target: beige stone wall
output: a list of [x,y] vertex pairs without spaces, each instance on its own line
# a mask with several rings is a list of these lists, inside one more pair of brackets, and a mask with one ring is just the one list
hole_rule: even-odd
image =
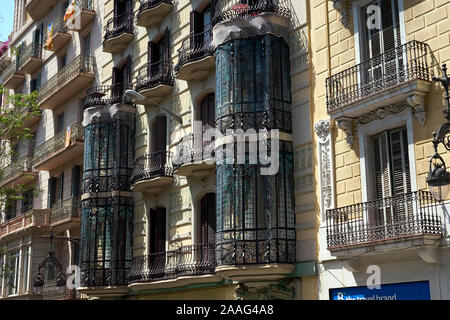
[[[311,15],[317,19],[311,19],[312,31],[311,43],[312,65],[312,71],[315,76],[313,83],[314,104],[313,111],[314,122],[328,117],[326,110],[326,104],[325,79],[356,64],[355,57],[354,19],[352,10],[349,11],[348,28],[344,27],[340,20],[341,15],[333,6],[333,1],[317,0],[311,2]],[[415,0],[403,2],[406,34],[407,41],[415,40],[426,42],[430,47],[436,59],[432,70],[436,72],[436,66],[449,61],[450,43],[449,27],[450,23],[449,12],[450,0]],[[344,131],[334,127],[333,131],[335,154],[334,152],[335,173],[336,207],[341,207],[361,202],[361,188],[359,148],[359,142],[356,133],[352,149],[346,144]],[[437,130],[444,120],[441,111],[443,109],[442,90],[433,86],[426,98],[427,120],[424,127],[420,126],[417,120],[413,119],[413,126],[417,176],[417,189],[427,189],[425,178],[428,171],[428,161],[433,153],[431,141],[433,131]],[[316,180],[319,174],[316,169]]]

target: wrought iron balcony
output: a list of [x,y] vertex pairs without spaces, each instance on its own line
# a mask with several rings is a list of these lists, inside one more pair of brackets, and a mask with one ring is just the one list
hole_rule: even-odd
[[69,30],[76,31],[78,32],[82,30],[87,26],[95,19],[96,13],[93,4],[93,0],[75,0],[75,11],[74,15],[68,18],[66,22],[66,25]]
[[8,54],[8,50],[6,50],[0,57],[0,72],[3,72],[7,66],[11,63],[12,59],[11,58]]
[[53,30],[51,35],[48,34],[48,29],[45,29],[43,37],[44,41],[45,41],[44,48],[45,49],[52,52],[57,52],[69,43],[72,37],[71,33],[69,33],[66,23],[63,19],[63,17],[58,17],[53,20],[52,25],[52,30]]
[[43,63],[42,56],[42,45],[39,43],[31,43],[23,49],[17,57],[18,65],[17,71],[20,73],[33,74],[37,69],[41,67]]
[[202,177],[210,174],[211,169],[215,168],[214,152],[215,152],[215,141],[206,141],[209,139],[204,139],[204,134],[197,137],[193,134],[186,136],[177,144],[175,153],[172,159],[175,175],[188,176],[195,175],[193,176]]
[[108,20],[105,29],[105,34],[103,44],[103,51],[110,53],[117,53],[123,51],[130,44],[134,37],[135,30],[134,29],[133,13],[127,13],[129,12],[116,16]]
[[3,174],[0,179],[0,186],[12,185],[12,184],[16,185],[20,185],[32,180],[36,178],[37,174],[36,172],[33,172],[31,164],[32,160],[32,156],[23,156],[14,161],[8,166],[3,169],[2,168]]
[[61,202],[55,203],[51,208],[50,224],[56,231],[59,226],[65,229],[70,228],[68,224],[78,225],[80,224],[81,212],[81,199],[78,197],[74,198],[70,198],[65,200]]
[[160,24],[168,13],[172,10],[173,6],[173,0],[139,0],[140,2],[139,10],[136,18],[137,22],[136,23],[138,26],[145,27],[155,26]]
[[36,210],[34,209],[24,214],[21,214],[1,224],[0,225],[0,239],[8,236],[26,230],[30,228],[41,228],[49,226],[50,215],[48,210]]
[[200,244],[196,245],[183,246],[178,249],[133,258],[131,267],[128,278],[131,283],[136,282],[145,282],[172,279],[182,276],[194,276],[214,273],[216,265],[215,256],[215,244]]
[[135,160],[134,169],[131,179],[131,190],[135,192],[158,192],[160,188],[173,182],[173,171],[171,159],[171,153],[166,151],[161,151],[150,154],[143,155]]
[[55,75],[43,84],[38,90],[38,102],[41,107],[45,109],[53,109],[59,106],[66,101],[76,93],[82,90],[94,81],[95,77],[94,71],[95,65],[94,57],[89,56],[79,55],[63,68]]
[[436,202],[430,193],[426,191],[418,191],[387,198],[379,199],[335,209],[327,210],[326,215],[327,237],[328,250],[336,250],[347,247],[372,245],[375,243],[390,240],[399,240],[407,238],[429,236],[441,237],[442,233],[441,217],[438,215]]
[[61,292],[59,287],[56,284],[56,280],[47,280],[44,285],[42,289],[42,300],[70,300],[74,298],[75,297],[74,292],[74,290],[72,290],[68,289],[66,285],[63,292]]
[[253,0],[217,0],[214,9],[213,26],[219,23],[239,19],[246,19],[266,13],[276,14],[289,19],[291,18],[290,0],[261,0],[257,1]]
[[93,87],[87,90],[87,98],[86,102],[84,106],[85,109],[96,106],[103,106],[112,105],[118,103],[124,103],[124,93],[126,89],[131,89],[131,85],[121,84],[116,84],[114,85],[106,85]]
[[70,125],[70,136],[68,130],[62,131],[40,145],[36,147],[32,164],[34,169],[49,171],[59,166],[65,162],[73,159],[83,154],[84,144],[84,133],[83,126],[79,123]]
[[18,65],[17,60],[14,60],[5,68],[2,74],[2,85],[7,88],[10,89],[15,89],[25,81],[25,74],[23,73],[18,72]]
[[[428,44],[417,41],[412,41],[388,51],[383,54],[370,59],[336,74],[326,79],[327,103],[327,110],[329,114],[344,113],[346,109],[351,109],[351,105],[363,101],[367,101],[368,98],[380,99],[381,94],[409,84],[414,81],[422,80],[430,83],[431,50]],[[421,89],[419,85],[414,85],[419,87],[418,91],[425,91],[426,89]]]
[[59,0],[28,0],[26,1],[26,5],[25,7],[28,13],[34,21],[38,21],[46,15],[58,4]]
[[175,77],[182,80],[197,80],[205,78],[215,67],[214,49],[211,44],[213,35],[211,30],[208,31],[191,35],[183,40],[181,48],[178,50],[179,54],[179,59],[177,64],[175,67]]
[[136,85],[135,90],[145,96],[149,99],[157,103],[161,101],[165,96],[173,90],[174,83],[174,79],[172,69],[172,64],[167,61],[160,61],[155,63],[149,63],[143,67],[138,70],[138,74],[136,80]]

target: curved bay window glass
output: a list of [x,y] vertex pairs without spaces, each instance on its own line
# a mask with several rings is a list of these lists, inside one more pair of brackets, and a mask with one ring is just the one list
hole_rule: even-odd
[[87,286],[97,286],[126,285],[132,257],[133,215],[133,201],[132,194],[129,189],[134,159],[134,118],[120,115],[106,121],[93,121],[85,127],[85,138],[83,188],[81,239],[81,263],[82,285]]
[[[296,240],[295,227],[294,200],[293,157],[292,142],[279,140],[279,168],[275,175],[261,175],[261,169],[265,166],[259,161],[250,164],[249,143],[246,141],[246,164],[228,163],[227,159],[236,159],[235,155],[228,155],[225,150],[222,158],[217,159],[217,192],[216,213],[217,217],[216,254],[217,265],[263,264],[268,263],[294,263],[296,258],[295,244]],[[282,132],[292,133],[290,68],[289,59],[289,47],[283,39],[270,35],[234,40],[221,45],[216,51],[217,88],[216,125],[224,135],[229,130],[243,129],[245,131],[252,129],[256,131],[277,129]],[[256,150],[258,154],[261,147],[259,142]]]
[[115,122],[107,123],[95,123],[88,125],[85,129],[85,144],[84,163],[83,186],[83,193],[90,192],[94,192],[129,191],[130,183],[129,178],[132,174],[134,158],[134,128],[130,126],[128,122],[124,120],[116,120]]
[[83,285],[88,286],[96,286],[127,285],[126,281],[132,258],[133,213],[133,199],[124,197],[112,197],[108,198],[90,198],[82,202],[82,243],[81,247],[82,253],[81,268]]
[[256,130],[263,129],[277,129],[288,133],[292,133],[291,98],[290,62],[289,48],[284,39],[269,35],[246,39],[234,40],[226,43],[217,48],[216,53],[216,125],[224,134],[226,129],[245,129],[252,128]]

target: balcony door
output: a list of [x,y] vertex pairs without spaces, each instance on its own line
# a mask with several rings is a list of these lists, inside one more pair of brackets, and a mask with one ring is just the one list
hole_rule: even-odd
[[150,41],[148,44],[148,61],[147,72],[149,81],[156,81],[161,80],[169,74],[170,70],[170,63],[169,65],[170,57],[170,45],[169,41],[170,33],[167,27],[163,36],[159,40],[155,41]]
[[374,228],[373,231],[382,233],[391,232],[396,232],[396,228],[402,228],[406,221],[411,210],[410,205],[411,201],[406,201],[409,193],[411,192],[411,182],[408,149],[407,129],[403,127],[397,129],[386,131],[372,137],[373,165],[376,204],[370,211],[369,223]]
[[200,234],[201,244],[215,244],[216,224],[216,195],[213,193],[207,193],[201,200],[201,223]]
[[211,135],[210,129],[215,129],[215,94],[211,93],[206,96],[200,103],[199,114],[200,114],[200,118],[202,125],[202,145],[203,159],[209,158],[214,148],[214,141],[213,139],[214,135]]
[[149,268],[151,276],[156,277],[163,275],[165,270],[166,260],[166,253],[165,255],[166,247],[166,208],[159,207],[155,209],[150,209],[150,224],[149,247]]
[[132,0],[115,0],[114,3],[114,18],[115,16],[114,24],[114,28],[125,28],[126,24],[128,23],[132,23],[132,20],[129,20],[127,13],[131,13],[132,11]]
[[152,125],[150,154],[150,168],[152,175],[164,175],[164,171],[166,166],[166,157],[167,135],[167,116],[157,116]]
[[131,77],[131,56],[128,56],[125,63],[124,63],[119,67],[114,67],[112,75],[112,85],[113,83],[112,92],[112,96],[113,100],[120,100],[123,96],[124,90],[130,87],[132,82]]
[[201,11],[192,11],[190,17],[190,46],[191,50],[195,52],[200,50],[206,45],[210,43],[211,37],[211,27],[212,13],[211,6],[209,5]]
[[[361,71],[364,81],[362,82],[368,85],[362,89],[376,91],[394,85],[399,76],[403,76],[403,65],[404,57],[406,53],[402,51],[401,42],[400,21],[398,4],[398,0],[374,0],[362,9],[362,32],[363,36],[362,51],[363,58],[366,62]],[[365,93],[370,95],[370,92]]]

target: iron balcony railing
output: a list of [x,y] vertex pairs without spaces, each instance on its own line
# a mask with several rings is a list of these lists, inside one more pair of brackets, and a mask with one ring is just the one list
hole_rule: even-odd
[[82,73],[89,74],[94,74],[95,61],[93,56],[89,56],[79,55],[68,64],[64,67],[55,75],[43,84],[38,90],[38,101],[41,102],[54,94],[59,90],[65,85],[74,79]]
[[74,294],[74,290],[69,289],[66,285],[61,292],[61,288],[56,285],[56,279],[52,280],[47,280],[44,285],[42,289],[42,299],[45,300],[68,300],[72,299],[75,295]]
[[418,191],[385,198],[334,209],[327,210],[326,215],[327,237],[328,248],[335,248],[358,245],[369,244],[379,241],[396,239],[421,235],[442,235],[442,230],[441,219],[437,211],[437,204],[430,192],[424,191]]
[[3,72],[1,76],[2,80],[3,84],[4,83],[9,79],[10,79],[13,74],[17,72],[18,72],[18,66],[16,60],[15,60],[8,64],[8,65]]
[[2,185],[7,181],[26,172],[31,172],[32,170],[32,156],[28,155],[27,156],[23,156],[14,161],[9,165],[1,170],[2,171],[2,175],[0,178],[0,185]]
[[[56,17],[52,22],[52,37],[53,37],[58,33],[69,33],[69,31],[63,17]],[[49,35],[48,32],[48,28],[45,28],[44,31],[43,38],[45,43],[46,43]]]
[[214,8],[214,14],[212,24],[215,25],[222,22],[238,19],[246,19],[266,13],[270,13],[279,15],[289,19],[291,18],[291,8],[289,0],[216,0]]
[[147,154],[137,158],[135,162],[132,176],[130,180],[132,184],[140,181],[153,179],[157,177],[173,177],[173,170],[171,160],[171,153],[166,151],[159,151],[151,154]]
[[87,98],[84,107],[86,109],[95,106],[103,106],[110,105],[118,103],[124,103],[124,94],[125,90],[133,88],[131,85],[125,84],[120,83],[120,84],[109,85],[105,85],[93,87],[87,90]]
[[137,20],[139,20],[143,12],[150,9],[154,8],[163,3],[167,3],[168,4],[173,5],[173,0],[139,0],[140,4],[139,6],[139,10],[137,14]]
[[79,123],[70,125],[70,141],[66,135],[67,130],[62,131],[57,134],[53,137],[43,143],[35,148],[35,152],[34,157],[32,162],[33,166],[36,164],[53,157],[55,153],[64,150],[68,141],[71,144],[77,141],[84,141],[84,133],[83,126]]
[[406,82],[419,79],[427,81],[430,81],[430,77],[429,66],[431,66],[431,50],[428,44],[413,40],[403,45],[399,46],[371,59],[345,70],[326,79],[327,101],[327,112],[331,113],[342,108],[347,105],[376,94]]
[[31,43],[23,49],[22,49],[20,53],[17,57],[16,61],[18,65],[16,70],[21,70],[24,65],[32,58],[42,59],[42,44],[40,43]]
[[213,35],[211,30],[208,27],[208,31],[191,35],[183,40],[181,48],[178,50],[179,54],[179,58],[178,62],[175,67],[175,72],[178,73],[183,65],[195,61],[200,60],[206,57],[214,55],[214,50],[212,46],[212,39]]
[[146,89],[150,89],[158,86],[159,85],[163,85],[174,86],[174,79],[172,69],[172,64],[168,61],[160,61],[155,63],[149,63],[143,67],[139,69],[138,74],[136,78],[136,86],[135,90],[138,91]]
[[215,244],[200,244],[196,245],[183,246],[177,249],[164,252],[156,253],[144,256],[134,257],[128,277],[129,282],[140,282],[153,281],[176,278],[182,276],[190,276],[214,273],[216,265],[215,256]]
[[78,196],[73,198],[70,198],[54,204],[51,207],[50,223],[51,225],[59,223],[65,221],[69,220],[72,218],[81,218],[81,200]]
[[116,37],[124,33],[134,34],[135,30],[134,31],[133,13],[125,12],[125,13],[113,17],[113,18],[109,19],[105,27],[105,31],[104,44],[108,39]]
[[76,0],[75,3],[75,8],[79,8],[87,10],[94,10],[93,5],[93,0]]
[[185,164],[200,163],[205,160],[213,159],[215,154],[215,142],[205,134],[200,135],[196,135],[192,134],[186,136],[177,144],[176,148],[176,152],[172,158],[172,163],[175,170],[181,166]]

